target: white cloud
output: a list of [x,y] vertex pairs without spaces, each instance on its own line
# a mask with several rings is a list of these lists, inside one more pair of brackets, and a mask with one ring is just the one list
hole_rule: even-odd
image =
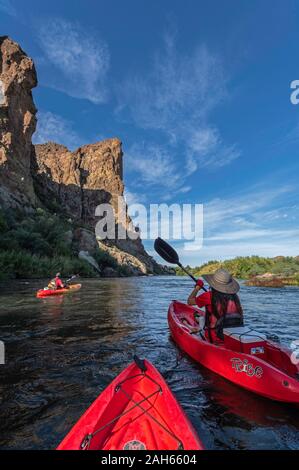
[[203,128],[198,130],[195,130],[191,136],[189,143],[189,146],[192,151],[193,152],[204,156],[214,151],[218,145],[220,140],[219,133],[217,129],[207,128]]
[[[136,164],[145,184],[152,184],[152,177],[160,182],[164,181],[164,186],[169,184],[169,173],[180,174],[182,179],[196,171],[199,167],[214,170],[230,163],[240,156],[240,152],[235,144],[225,145],[217,128],[208,124],[210,113],[226,96],[226,79],[221,60],[203,45],[194,49],[180,53],[177,48],[175,35],[167,34],[164,39],[164,46],[155,56],[146,73],[129,76],[118,88],[118,113],[128,112],[135,125],[148,132],[149,137],[147,147],[159,147],[153,141],[150,130],[160,131],[164,136],[163,157],[152,159],[153,165],[145,164],[141,160]],[[180,151],[181,157],[177,158]],[[176,159],[176,165],[172,162]]]
[[190,138],[188,141],[188,153],[186,166],[189,174],[193,173],[199,168],[207,168],[211,170],[223,167],[229,164],[234,160],[240,157],[241,153],[235,145],[227,146],[223,143],[218,130],[214,128],[207,128],[203,127],[192,131]]
[[242,192],[226,198],[209,200],[204,203],[204,240],[203,247],[198,246],[196,251],[188,251],[184,249],[184,243],[180,240],[175,245],[184,264],[197,265],[213,259],[221,260],[241,256],[259,255],[272,257],[280,255],[293,256],[299,255],[299,230],[298,217],[294,218],[298,210],[299,193],[296,185],[279,185],[269,181],[261,186],[256,185]]
[[50,112],[39,112],[37,117],[38,119],[36,132],[33,137],[34,144],[44,143],[49,141],[58,143],[67,146],[71,151],[78,147],[83,143],[81,138],[79,136],[73,129],[71,122],[57,115]]
[[293,238],[299,236],[299,229],[297,230],[288,229],[282,230],[269,229],[241,230],[229,231],[221,234],[206,238],[206,241],[212,242],[217,241],[225,241],[230,242],[238,240],[253,240],[259,238],[270,238],[273,242],[273,239],[288,238],[292,237]]
[[177,190],[177,193],[182,194],[188,193],[188,192],[192,190],[192,187],[187,185],[185,186],[184,186]]
[[124,192],[124,197],[127,204],[127,205],[138,204],[144,204],[146,201],[146,196],[142,194],[130,191],[127,187]]
[[295,256],[299,255],[298,238],[290,238],[287,233],[286,236],[278,240],[273,240],[270,238],[267,240],[243,241],[231,243],[224,245],[222,243],[210,245],[205,245],[196,253],[189,251],[181,251],[181,256],[180,257],[183,263],[195,266],[213,260],[222,260],[235,258],[237,256],[248,256],[253,255],[266,257],[285,256]]
[[0,0],[0,10],[9,15],[15,17],[17,16],[17,12],[16,9],[13,4],[10,0]]
[[164,147],[152,144],[148,145],[139,145],[135,144],[126,152],[126,164],[128,169],[132,172],[138,173],[140,183],[150,186],[159,186],[163,189],[174,189],[179,190],[181,185],[181,178],[172,156],[166,151]]
[[[88,32],[79,25],[58,18],[48,20],[39,24],[38,31],[38,35],[39,43],[45,58],[48,65],[47,72],[44,76],[48,86],[51,86],[68,94],[73,97],[86,99],[97,104],[107,101],[108,94],[106,83],[110,60],[109,52],[107,44],[101,39],[89,31]],[[45,61],[41,60],[41,67],[45,67]],[[54,77],[55,69],[60,73]]]
[[136,75],[128,78],[120,88],[120,107],[128,107],[135,122],[139,127],[161,129],[171,133],[175,129],[183,127],[185,121],[200,120],[224,97],[224,75],[219,59],[210,53],[205,46],[198,47],[191,54],[179,55],[176,49],[175,36],[166,35],[164,43],[164,49],[157,54],[153,60],[151,70],[144,76]]
[[264,219],[264,214],[274,209],[273,205],[278,203],[286,195],[294,193],[296,188],[290,185],[278,186],[273,184],[274,187],[260,187],[258,186],[252,187],[242,193],[235,194],[229,198],[215,198],[205,204],[205,224],[208,230],[219,230],[223,231],[223,227],[231,227],[232,224],[237,225],[240,217],[243,225],[245,221],[253,221],[257,224],[263,223]]

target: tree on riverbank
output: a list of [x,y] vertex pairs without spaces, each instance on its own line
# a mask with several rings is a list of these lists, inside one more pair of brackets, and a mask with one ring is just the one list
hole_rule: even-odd
[[[220,261],[211,261],[200,266],[192,268],[189,267],[189,271],[196,277],[200,277],[204,274],[209,274],[214,272],[220,268],[226,268],[235,278],[243,279],[258,278],[265,274],[272,274],[272,278],[285,278],[287,283],[295,285],[299,285],[299,256],[295,257],[286,257],[280,256],[273,258],[268,258],[256,256],[251,256],[249,257],[238,257],[230,260]],[[179,275],[185,275],[183,271],[179,268],[175,271]]]

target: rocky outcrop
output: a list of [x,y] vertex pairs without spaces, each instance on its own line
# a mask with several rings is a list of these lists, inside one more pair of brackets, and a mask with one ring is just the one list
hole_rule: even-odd
[[82,222],[95,229],[95,208],[102,203],[110,203],[115,207],[117,203],[116,197],[123,194],[124,187],[122,179],[122,157],[121,142],[117,139],[110,139],[81,147],[74,152],[70,152],[66,147],[52,142],[35,146],[35,168],[34,177],[36,192],[43,203],[49,207],[61,210],[74,220]]
[[[114,210],[117,234],[120,226],[131,231],[135,231],[130,219],[125,213],[123,220],[118,219],[119,197],[123,197],[124,188],[123,181],[123,158],[122,145],[119,139],[115,138],[82,147],[71,153],[66,147],[51,142],[35,146],[35,161],[34,184],[39,198],[48,209],[62,211],[75,222],[87,226],[88,230],[77,230],[73,235],[79,246],[79,250],[93,251],[96,240],[95,235],[95,228],[98,220],[95,214],[97,206],[103,203],[110,203]],[[144,248],[140,236],[134,240],[127,239],[99,240],[101,247],[116,259],[119,264],[126,267],[129,274],[162,273],[160,267],[147,253]]]
[[102,242],[96,239],[95,234],[96,219],[95,210],[98,205],[108,202],[113,207],[116,217],[116,235],[123,226],[135,232],[130,219],[126,214],[121,220],[117,217],[119,197],[123,196],[124,189],[123,178],[123,154],[120,140],[115,138],[83,146],[71,153],[65,146],[51,142],[33,147],[31,139],[36,127],[36,110],[32,96],[32,89],[38,84],[33,62],[22,50],[20,46],[7,37],[0,37],[0,205],[9,208],[22,208],[27,211],[36,209],[41,206],[52,212],[59,213],[73,223],[74,229],[66,234],[66,238],[71,241],[77,252],[93,252],[100,243],[104,249],[116,259],[118,263],[126,268],[129,274],[163,273],[163,269],[147,254],[139,237],[134,240],[128,239],[116,239]]
[[7,37],[0,37],[0,202],[2,206],[11,208],[34,205],[36,201],[31,174],[31,160],[32,146],[31,139],[36,127],[36,110],[33,100],[31,91],[37,84],[37,78],[33,62],[23,51],[20,46]]
[[[276,288],[287,286],[299,286],[299,272],[287,273],[274,273],[268,272],[263,274],[250,276],[249,280],[246,280],[245,285],[249,286],[258,287],[278,287]],[[275,260],[281,261],[287,258],[281,256],[272,259]],[[295,261],[298,257],[294,257]]]

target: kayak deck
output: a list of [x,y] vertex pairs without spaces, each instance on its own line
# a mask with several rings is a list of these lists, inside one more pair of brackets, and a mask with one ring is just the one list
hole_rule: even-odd
[[80,284],[71,284],[73,285],[69,285],[69,288],[57,289],[47,289],[49,288],[41,289],[39,290],[36,295],[37,298],[45,298],[43,297],[62,295],[68,294],[79,290],[83,286]]
[[299,405],[299,366],[292,363],[291,358],[291,351],[269,340],[265,344],[265,358],[227,348],[223,341],[212,344],[199,334],[192,334],[192,327],[198,326],[194,317],[194,313],[204,316],[204,312],[196,307],[190,306],[174,300],[170,305],[168,313],[168,321],[172,337],[179,347],[200,364],[234,383],[260,395],[275,400]]
[[84,414],[58,447],[58,450],[169,450],[185,449],[194,450],[203,448],[196,434],[180,406],[175,399],[164,380],[155,368],[148,361],[144,361],[147,370],[143,373],[136,364],[132,364],[119,375],[96,400]]

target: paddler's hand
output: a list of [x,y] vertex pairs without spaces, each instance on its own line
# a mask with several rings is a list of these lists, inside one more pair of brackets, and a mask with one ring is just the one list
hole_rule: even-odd
[[200,278],[196,283],[194,288],[187,300],[188,305],[197,305],[196,302],[196,298],[200,290],[203,288],[204,284],[202,280]]
[[198,288],[196,289],[201,290],[204,286],[204,281],[203,283],[202,279],[198,279],[196,283],[195,288]]

